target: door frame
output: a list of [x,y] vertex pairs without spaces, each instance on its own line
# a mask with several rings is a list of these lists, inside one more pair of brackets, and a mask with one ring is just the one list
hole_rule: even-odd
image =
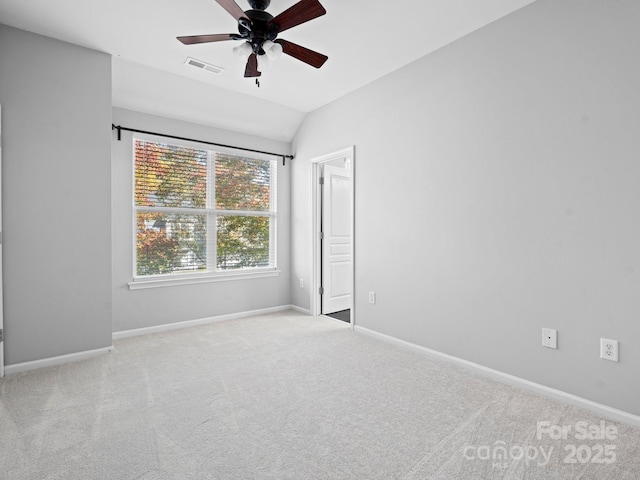
[[321,247],[320,236],[322,219],[320,177],[321,167],[325,164],[343,158],[350,160],[351,168],[351,240],[350,244],[352,267],[351,294],[350,324],[353,329],[356,323],[355,300],[355,266],[356,262],[355,253],[355,177],[356,172],[355,165],[355,145],[320,156],[311,160],[312,208],[311,236],[312,242],[312,258],[311,312],[315,316],[320,315],[321,307],[321,297],[320,293],[321,279]]
[[2,260],[3,250],[2,225],[2,140],[3,142],[2,133],[2,107],[0,104],[0,332],[2,333],[2,337],[0,340],[0,378],[4,377],[4,329],[3,284],[3,264]]

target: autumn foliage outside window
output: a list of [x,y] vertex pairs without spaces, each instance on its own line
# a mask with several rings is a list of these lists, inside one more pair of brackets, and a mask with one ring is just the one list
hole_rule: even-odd
[[275,190],[275,161],[143,140],[135,139],[135,178],[136,260],[135,272],[137,276],[161,275],[181,273],[216,272],[244,269],[275,268],[275,231],[276,213]]

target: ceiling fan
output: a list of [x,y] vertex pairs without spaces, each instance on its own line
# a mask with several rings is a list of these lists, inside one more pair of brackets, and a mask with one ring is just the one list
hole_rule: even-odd
[[275,60],[283,53],[287,54],[316,68],[320,68],[328,60],[327,56],[283,39],[277,38],[281,32],[323,15],[327,12],[318,0],[301,0],[275,17],[265,11],[270,4],[271,0],[247,0],[252,8],[244,12],[234,0],[217,0],[215,1],[238,21],[238,33],[198,35],[176,37],[179,41],[186,45],[198,44],[231,40],[243,40],[243,44],[234,48],[234,52],[240,56],[248,56],[244,77],[259,77],[271,60]]

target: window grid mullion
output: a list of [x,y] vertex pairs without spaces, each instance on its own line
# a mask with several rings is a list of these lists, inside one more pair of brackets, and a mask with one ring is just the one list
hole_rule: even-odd
[[269,242],[269,250],[270,264],[277,266],[277,246],[276,241],[277,237],[276,233],[277,223],[277,163],[273,159],[270,163],[270,214],[271,212],[269,235],[270,235]]
[[215,173],[215,152],[208,150],[207,194],[207,207],[208,211],[207,218],[207,271],[215,271],[217,267],[217,215],[215,210],[216,204]]

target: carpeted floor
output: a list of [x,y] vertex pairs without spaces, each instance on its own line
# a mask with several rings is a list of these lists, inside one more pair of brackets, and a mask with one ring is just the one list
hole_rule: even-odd
[[[12,375],[0,381],[0,478],[13,480],[132,479],[138,480],[275,479],[438,479],[596,479],[635,480],[640,478],[640,430],[600,418],[588,412],[493,381],[457,367],[360,334],[333,320],[286,312],[116,341],[116,352],[93,360]],[[580,437],[583,429],[604,433],[608,438],[591,440]],[[567,438],[550,438],[564,428]]]

